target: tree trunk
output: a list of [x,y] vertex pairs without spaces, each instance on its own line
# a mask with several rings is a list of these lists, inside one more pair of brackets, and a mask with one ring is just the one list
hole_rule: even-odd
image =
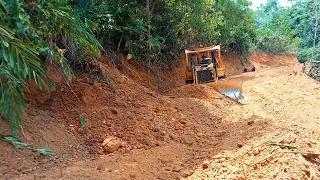
[[[150,73],[151,63],[150,52],[151,54],[151,13],[150,4],[150,0],[146,0],[146,4],[147,16],[147,20],[148,32],[147,37],[148,35],[148,39],[147,44],[148,42],[147,54],[148,70],[148,77],[150,77]],[[149,79],[149,85],[150,83],[150,78]]]
[[315,1],[314,4],[315,2],[315,20],[314,31],[313,46],[312,56],[313,60],[315,60],[314,57],[314,52],[316,49],[317,35],[319,23],[319,20],[320,16],[319,18],[320,12],[319,14],[320,8],[320,3]]

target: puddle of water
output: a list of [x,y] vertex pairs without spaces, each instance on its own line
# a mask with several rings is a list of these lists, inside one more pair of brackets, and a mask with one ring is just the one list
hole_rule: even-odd
[[230,98],[239,103],[244,104],[250,100],[243,94],[242,87],[244,81],[250,79],[250,77],[236,77],[238,78],[228,79],[223,79],[219,81],[216,83],[211,83],[205,84],[212,87],[213,87],[217,90],[222,94]]
[[221,94],[222,94],[231,98],[235,100],[239,100],[238,99],[240,96],[240,92],[241,94],[240,90],[236,89],[229,89],[227,90],[221,90]]
[[238,89],[222,89],[224,90],[220,90],[221,94],[222,94],[233,99],[234,100],[243,104],[248,102],[249,98],[248,100],[248,96],[247,98],[242,91]]

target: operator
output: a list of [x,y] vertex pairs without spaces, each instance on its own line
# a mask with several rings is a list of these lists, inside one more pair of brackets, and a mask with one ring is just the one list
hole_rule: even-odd
[[214,65],[213,60],[210,60],[210,62],[208,66],[211,70],[212,68],[212,72],[214,69]]
[[207,64],[207,56],[203,55],[205,56],[202,56],[202,60],[201,63],[203,64]]

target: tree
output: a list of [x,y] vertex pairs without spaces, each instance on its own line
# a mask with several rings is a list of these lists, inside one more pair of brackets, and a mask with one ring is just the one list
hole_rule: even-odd
[[249,48],[251,47],[252,41],[256,36],[256,29],[257,29],[255,21],[255,16],[254,12],[250,9],[250,5],[249,1],[245,0],[240,0],[236,1],[230,0],[220,0],[216,2],[217,11],[220,12],[223,18],[223,24],[218,25],[217,29],[220,34],[219,41],[226,49],[230,49],[235,52],[241,52],[246,58]]
[[298,54],[299,61],[302,62],[309,60],[320,60],[320,50],[319,37],[318,35],[320,30],[319,27],[320,2],[317,0],[291,0],[292,6],[288,7],[279,7],[276,0],[270,0],[258,10],[258,36],[257,47],[261,50],[274,53],[285,52],[293,52]]
[[314,52],[316,48],[316,44],[318,37],[317,35],[319,30],[318,26],[319,28],[320,14],[320,3],[319,1],[315,1],[313,2],[314,4],[314,12],[315,10],[314,15],[315,13],[314,17],[315,15],[314,31],[313,44],[313,48],[314,50],[312,52],[312,58],[315,59]]
[[291,9],[286,7],[281,7],[277,0],[268,0],[266,4],[261,6],[257,13],[258,19],[257,17],[258,31],[257,46],[260,50],[273,53],[290,52],[297,52],[299,44],[301,39],[294,35],[294,30],[291,26],[291,16],[290,18]]

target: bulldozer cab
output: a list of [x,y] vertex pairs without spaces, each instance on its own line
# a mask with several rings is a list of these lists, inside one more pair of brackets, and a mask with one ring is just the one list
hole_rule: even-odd
[[191,50],[185,50],[186,70],[186,83],[193,83],[198,84],[212,82],[216,81],[217,82],[219,77],[223,77],[226,76],[225,70],[225,66],[222,60],[220,50],[220,46],[213,46],[211,47],[199,48]]

